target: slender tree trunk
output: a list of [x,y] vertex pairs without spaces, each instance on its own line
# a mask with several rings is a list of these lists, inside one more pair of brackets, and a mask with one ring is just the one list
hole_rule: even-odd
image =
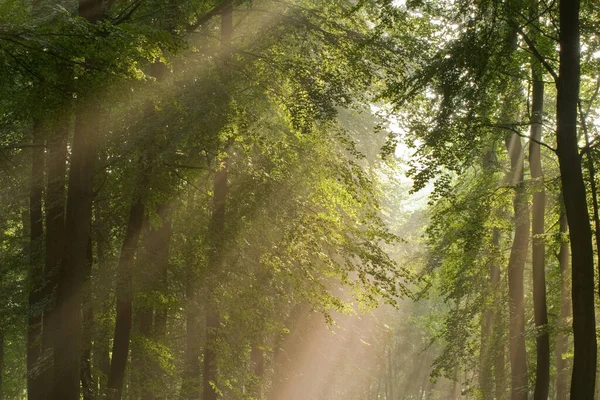
[[544,84],[542,79],[540,62],[535,59],[532,63],[533,86],[532,95],[532,113],[529,158],[531,177],[534,182],[534,187],[532,211],[532,250],[533,284],[534,318],[537,332],[536,339],[536,350],[537,356],[534,400],[547,400],[549,392],[550,372],[550,350],[546,296],[545,259],[545,246],[544,241],[545,225],[544,221],[545,205],[545,199],[544,178],[541,160],[541,146],[537,143],[541,140],[544,93]]
[[[93,360],[97,373],[97,397],[105,399],[107,391],[107,384],[110,367],[110,344],[111,332],[106,323],[96,324],[94,332],[95,340],[94,338]],[[100,230],[96,224],[96,244],[98,264],[98,270],[99,272],[108,268],[108,263],[106,257],[107,247]],[[104,317],[109,314],[112,307],[110,300],[111,292],[105,288],[100,293],[100,298],[97,304],[99,305],[98,313]],[[96,212],[101,208],[101,203],[97,203]]]
[[96,362],[99,374],[98,375],[98,395],[101,399],[108,390],[108,377],[110,369],[110,339],[109,335],[105,333],[100,335],[96,340],[94,350],[94,361]]
[[[33,400],[40,400],[44,398],[44,393],[40,391],[39,381],[40,373],[39,361],[41,353],[42,313],[42,300],[41,279],[43,268],[43,255],[42,251],[43,231],[43,215],[42,208],[44,161],[44,148],[35,146],[32,151],[29,215],[30,219],[30,257],[28,326],[27,347],[27,383],[28,399]],[[41,121],[36,120],[34,124],[35,137],[41,136],[42,126]]]
[[[505,364],[506,366],[505,357],[506,349],[503,331],[496,334],[499,339],[497,343],[494,367],[495,383],[495,395],[496,400],[504,400],[506,397],[506,371]],[[496,315],[496,321],[501,321],[503,313],[499,309]],[[497,330],[504,330],[506,326],[502,325],[497,325]]]
[[96,145],[95,141],[98,127],[96,124],[97,110],[92,110],[81,105],[76,119],[70,170],[65,227],[65,251],[59,274],[56,301],[57,328],[61,330],[55,335],[54,354],[54,400],[79,400],[80,366],[82,322],[81,317],[81,294],[83,274],[87,260],[87,249],[90,233],[93,195],[93,184],[95,171]]
[[189,400],[196,400],[200,399],[200,378],[201,372],[200,361],[201,349],[199,337],[199,333],[201,329],[199,313],[198,296],[196,293],[197,280],[193,265],[189,262],[186,284],[186,338],[185,367],[182,388],[182,398]]
[[450,396],[450,399],[453,400],[457,400],[459,399],[459,395],[457,378],[456,373],[453,380]]
[[570,256],[569,252],[568,233],[568,224],[561,193],[560,199],[561,207],[561,213],[559,221],[560,243],[560,249],[558,254],[558,258],[561,274],[560,299],[560,311],[559,326],[556,343],[556,400],[567,400],[568,396],[568,369],[569,363],[564,357],[568,350],[568,335],[565,331],[567,328],[567,320],[571,314],[571,303],[569,293],[569,260]]
[[[169,213],[165,205],[165,209],[162,213],[159,209],[159,214],[163,214],[162,221],[163,221],[158,233],[159,240],[156,247],[157,249],[155,261],[158,265],[158,278],[156,281],[157,286],[154,289],[167,296],[168,288],[168,275],[169,265],[170,243],[172,235],[172,225]],[[163,305],[155,310],[154,333],[155,338],[160,341],[165,339],[167,331],[168,308]]]
[[213,211],[209,233],[209,239],[212,243],[210,251],[208,271],[207,288],[207,303],[208,305],[206,313],[206,342],[204,354],[203,383],[203,400],[217,400],[217,392],[212,388],[216,383],[217,376],[216,355],[214,347],[217,337],[217,331],[219,324],[219,314],[214,305],[212,285],[216,283],[214,278],[218,273],[218,268],[221,262],[225,218],[225,202],[228,188],[227,179],[228,174],[226,164],[215,173],[214,186]]
[[[168,210],[166,205],[160,205],[158,209],[158,214],[161,219],[161,226],[155,229],[149,226],[140,247],[138,262],[141,281],[141,290],[145,293],[166,293],[167,289],[168,253],[171,230],[171,225],[168,219]],[[150,390],[150,384],[154,387],[161,388],[160,381],[164,379],[159,362],[149,354],[145,348],[137,348],[136,364],[134,368],[141,379],[141,386],[142,400],[152,400],[159,397]],[[148,341],[156,341],[163,340],[166,333],[167,311],[166,307],[156,308],[148,305],[149,301],[144,301],[137,311],[139,323],[139,333]]]
[[[158,242],[156,246],[156,250],[154,259],[157,265],[156,269],[158,274],[155,284],[155,291],[166,296],[168,292],[169,251],[172,232],[172,227],[168,208],[166,205],[158,208],[162,219],[162,224],[157,233]],[[167,333],[167,325],[168,309],[166,305],[162,304],[155,309],[154,318],[154,326],[152,334],[154,340],[160,343],[165,341]],[[152,364],[152,378],[157,387],[164,387],[166,380],[166,374],[156,359]],[[152,398],[156,400],[163,398],[166,393],[154,394]]]
[[[64,253],[65,243],[65,212],[67,141],[69,129],[68,117],[61,113],[61,117],[57,118],[53,133],[47,142],[47,182],[45,207],[46,211],[45,220],[46,229],[45,242],[45,260],[43,294],[45,304],[43,316],[42,345],[43,354],[45,359],[51,360],[53,356],[53,349],[57,333],[54,295],[58,284],[60,265]],[[44,393],[51,393],[53,380],[53,366],[51,362],[46,362],[49,366],[43,369],[40,379],[40,385]]]
[[584,132],[586,144],[586,154],[590,184],[592,202],[594,226],[594,232],[597,254],[598,282],[600,291],[600,220],[595,173],[595,167],[591,153],[589,133],[587,128],[586,115],[585,115],[580,102],[578,103],[579,109],[579,113],[581,120],[581,125]]
[[[165,218],[167,209],[166,205],[160,205],[157,211],[162,221],[160,229],[152,229],[149,223],[139,252],[138,263],[138,274],[142,296],[153,291],[158,292],[166,290],[166,279],[164,282],[165,286],[161,287],[162,261],[165,251],[168,258],[168,238],[166,244],[163,237],[166,232],[167,222]],[[133,352],[132,359],[135,363],[132,368],[141,386],[141,400],[152,400],[154,396],[150,389],[151,385],[158,387],[157,381],[159,364],[149,354],[145,346],[138,346]],[[141,306],[135,308],[139,318],[140,335],[149,341],[157,339],[153,336],[155,310],[149,301],[143,301]],[[151,66],[150,74],[159,82],[163,81],[167,73],[166,65],[157,60]],[[144,112],[145,117],[150,118],[154,110],[154,104],[148,100]],[[164,263],[169,263],[167,259]],[[164,318],[166,324],[166,314]]]
[[[492,248],[489,276],[492,301],[492,305],[485,308],[482,319],[482,323],[480,349],[479,387],[484,398],[492,398],[494,391],[494,355],[496,350],[494,347],[494,339],[496,323],[495,319],[499,303],[500,266],[498,260],[498,255],[500,244],[500,230],[497,228],[493,228],[492,237]],[[484,169],[492,173],[492,168],[496,162],[495,151],[491,150],[484,161]]]
[[491,272],[491,285],[493,292],[493,304],[492,327],[489,354],[490,359],[489,364],[489,368],[493,369],[493,391],[489,393],[489,398],[494,398],[494,394],[496,400],[504,400],[506,391],[505,356],[506,344],[504,313],[501,307],[502,303],[502,297],[506,290],[506,286],[505,282],[502,278],[499,259],[501,250],[501,231],[497,228],[493,228],[492,241],[495,260],[492,265]]
[[87,264],[84,273],[83,289],[84,295],[82,305],[82,343],[81,366],[81,384],[83,400],[93,400],[95,397],[95,390],[93,386],[92,363],[92,346],[94,327],[94,318],[91,287],[91,276],[93,261],[93,254],[91,236],[88,243],[87,260]]
[[[80,400],[80,371],[82,326],[81,307],[81,290],[84,269],[87,262],[87,248],[91,233],[92,206],[94,194],[93,188],[97,150],[97,139],[99,128],[98,120],[99,108],[95,100],[83,98],[77,108],[71,156],[65,225],[65,247],[58,278],[56,301],[56,323],[60,330],[55,336],[54,351],[54,383],[52,396],[54,400]],[[103,17],[102,0],[79,0],[79,15],[91,23],[99,22]]]
[[482,322],[480,344],[479,377],[479,387],[482,394],[483,398],[488,398],[492,396],[494,385],[493,366],[493,350],[491,346],[493,331],[493,311],[489,308],[484,311],[482,318]]
[[[111,364],[109,372],[108,383],[109,398],[113,400],[121,400],[126,366],[129,353],[129,347],[133,313],[132,304],[132,267],[143,222],[145,209],[142,196],[136,192],[130,209],[127,227],[120,255],[117,274],[117,294],[116,319]],[[142,182],[137,186],[142,189],[146,184]]]
[[[184,370],[180,397],[187,400],[197,400],[201,398],[201,370],[200,359],[202,350],[201,345],[202,328],[200,324],[200,311],[199,296],[196,291],[198,287],[199,281],[198,271],[195,267],[195,257],[190,256],[191,249],[186,252],[186,275],[185,296],[186,300],[185,313],[186,328],[185,335]],[[194,192],[190,190],[187,201],[187,215],[191,215],[195,212],[193,206],[196,202]]]
[[[213,387],[217,380],[217,361],[214,347],[216,340],[220,316],[214,304],[212,285],[216,283],[215,279],[222,262],[222,255],[224,244],[224,239],[226,204],[228,185],[227,181],[228,177],[227,160],[223,160],[222,165],[217,167],[214,179],[214,192],[212,214],[209,229],[209,241],[210,245],[208,261],[206,282],[207,286],[206,337],[203,368],[203,400],[217,400],[217,392]],[[233,5],[232,0],[225,0],[226,3],[222,11],[221,26],[221,45],[223,56],[225,72],[227,72],[231,58],[231,38],[233,30]]]
[[[150,383],[152,383],[151,365],[152,361],[148,353],[147,348],[142,344],[136,353],[137,353],[136,358],[137,362],[133,364],[133,352],[132,355],[132,374],[135,373],[141,387],[141,400],[152,400],[152,394],[148,387]],[[153,328],[153,323],[154,311],[152,306],[144,306],[139,312],[139,334],[147,340],[151,340],[151,336]],[[145,260],[149,261],[149,257]],[[150,287],[147,287],[149,292]]]
[[510,322],[509,327],[509,347],[511,370],[511,400],[527,400],[527,372],[525,338],[524,301],[524,285],[523,281],[524,267],[529,241],[529,213],[526,190],[523,179],[523,152],[520,137],[513,133],[507,140],[506,146],[509,152],[511,163],[510,184],[516,187],[513,201],[515,232],[508,265],[509,307]]
[[594,266],[592,241],[585,187],[577,142],[577,106],[579,98],[580,68],[579,0],[560,0],[559,5],[559,38],[560,48],[559,75],[557,85],[557,152],[559,160],[563,193],[570,234],[572,257],[572,290],[573,312],[574,357],[571,387],[571,400],[593,399],[594,393],[596,370],[596,356],[597,352],[595,326],[594,289]]

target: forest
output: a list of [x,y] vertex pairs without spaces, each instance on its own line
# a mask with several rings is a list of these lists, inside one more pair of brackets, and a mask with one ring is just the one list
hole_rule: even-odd
[[591,0],[0,0],[0,400],[567,400],[600,399],[597,340],[600,317],[600,216],[598,195],[600,155],[600,1]]

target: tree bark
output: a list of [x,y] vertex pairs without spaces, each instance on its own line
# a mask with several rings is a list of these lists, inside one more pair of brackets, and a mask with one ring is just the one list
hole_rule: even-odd
[[[168,251],[171,232],[171,224],[168,218],[168,210],[166,205],[160,205],[158,209],[158,214],[161,219],[161,224],[157,229],[148,226],[138,253],[138,269],[140,274],[142,293],[160,293],[167,294]],[[131,365],[140,378],[142,400],[152,400],[160,397],[150,389],[150,386],[161,388],[160,382],[165,379],[157,360],[150,355],[145,347],[141,347],[136,350],[135,365]],[[149,341],[156,341],[163,340],[166,334],[167,312],[166,307],[152,307],[149,301],[142,301],[142,305],[136,308],[137,318],[139,322],[139,334]]]
[[596,356],[597,352],[595,326],[594,293],[594,266],[591,230],[587,205],[586,192],[579,155],[577,140],[577,106],[579,98],[580,68],[579,0],[559,0],[559,38],[560,48],[559,71],[557,86],[557,148],[566,213],[569,227],[572,257],[572,291],[573,313],[574,355],[571,389],[571,400],[593,399],[596,373]]
[[[161,226],[157,229],[153,229],[149,223],[139,251],[138,264],[139,277],[141,281],[141,286],[142,295],[153,291],[158,292],[166,290],[166,270],[168,262],[168,237],[165,242],[166,228],[170,229],[170,224],[166,220],[168,209],[166,203],[158,206],[158,214],[161,219]],[[142,400],[152,400],[154,395],[149,388],[151,382],[157,388],[158,370],[159,364],[147,355],[147,350],[142,346],[135,350],[136,356],[131,358],[136,360],[136,365],[132,366],[140,380]],[[154,322],[155,313],[162,330],[166,328],[166,310],[160,310],[160,316],[147,300],[135,311],[139,317],[140,335],[149,340],[155,340],[154,329]],[[157,60],[151,66],[150,75],[154,77],[158,83],[165,79],[167,71],[166,65]],[[153,115],[154,105],[150,100],[145,106],[144,115],[149,118]],[[164,269],[165,279],[161,278]],[[166,255],[167,259],[163,260]]]
[[227,178],[228,174],[226,162],[215,174],[214,185],[213,212],[209,232],[209,239],[211,243],[207,273],[207,283],[206,339],[204,352],[203,375],[203,400],[217,400],[217,393],[212,387],[216,384],[217,374],[216,355],[214,347],[217,337],[217,331],[219,324],[219,314],[214,304],[212,285],[216,283],[215,277],[218,273],[218,267],[220,266],[222,253],[225,217],[225,203],[228,189]]
[[[187,256],[185,261],[186,263],[186,275],[185,296],[186,300],[185,313],[186,328],[185,337],[184,370],[181,391],[181,398],[188,400],[198,400],[201,396],[201,368],[200,364],[201,350],[201,334],[199,298],[197,291],[199,280],[199,275],[196,269],[194,257]],[[187,201],[188,215],[193,214],[193,206],[196,202],[194,192],[190,191]],[[187,250],[186,254],[192,253]]]
[[[495,381],[494,377],[495,369],[494,371],[495,353],[497,350],[494,346],[494,336],[498,333],[496,316],[500,301],[500,266],[498,260],[498,255],[500,244],[500,230],[497,228],[493,228],[492,235],[492,248],[489,277],[492,300],[492,305],[486,307],[483,314],[481,334],[480,349],[479,387],[484,398],[492,398],[494,394],[494,387]],[[491,151],[488,159],[496,159]]]
[[457,373],[455,373],[454,376],[452,383],[451,390],[449,398],[452,400],[457,400],[459,399],[458,380]]
[[[91,233],[92,206],[94,194],[93,188],[97,147],[99,108],[95,100],[83,98],[77,108],[71,156],[65,225],[65,247],[58,278],[55,313],[57,326],[61,331],[54,336],[54,382],[52,395],[54,400],[80,400],[80,371],[82,326],[81,307],[81,285],[83,277],[83,271],[87,262],[87,249]],[[103,18],[102,0],[79,0],[79,15],[94,24]]]
[[[42,348],[44,355],[51,359],[57,333],[54,295],[58,284],[58,279],[61,261],[63,257],[65,244],[65,212],[67,141],[69,130],[69,124],[68,119],[65,115],[61,115],[56,122],[53,133],[47,142],[47,180],[45,209],[46,207],[45,223],[46,227],[45,244],[45,259],[43,293],[45,304],[43,316],[42,343]],[[53,364],[42,370],[40,385],[45,393],[51,393],[53,378]]]
[[[156,284],[155,290],[166,295],[168,291],[168,275],[169,265],[170,243],[172,235],[172,225],[169,213],[165,205],[165,209],[162,213],[159,209],[159,215],[162,214],[162,225],[157,233],[158,237],[158,242],[156,248],[155,261],[158,265],[158,278]],[[167,307],[163,305],[162,307],[155,310],[154,335],[157,340],[164,340],[167,333],[167,323],[168,311]]]
[[586,154],[590,183],[590,187],[592,202],[594,226],[594,232],[597,255],[597,264],[599,291],[600,294],[600,219],[597,192],[595,168],[593,158],[591,155],[590,141],[589,134],[587,127],[586,117],[581,106],[581,102],[579,102],[579,112],[581,119],[582,128],[584,132],[586,144]]
[[506,145],[511,161],[510,184],[516,187],[513,201],[515,232],[511,249],[508,268],[509,304],[509,348],[511,371],[511,400],[527,400],[527,371],[525,338],[524,301],[524,285],[523,281],[524,267],[529,241],[529,212],[527,200],[527,194],[523,179],[523,151],[520,138],[516,133],[507,137]]
[[[116,319],[111,363],[108,380],[108,397],[113,400],[121,400],[126,366],[129,353],[129,346],[133,312],[132,305],[132,267],[143,222],[145,209],[143,201],[139,193],[134,193],[134,198],[130,209],[127,227],[119,259],[117,274],[117,294]],[[142,188],[146,185],[142,182],[138,187]]]
[[186,334],[185,367],[182,386],[181,390],[183,398],[187,400],[196,400],[200,399],[200,380],[201,370],[200,361],[201,349],[199,337],[199,333],[201,329],[196,290],[197,280],[193,265],[188,262],[188,270],[186,284],[186,308],[185,312],[186,324]]
[[[46,394],[41,391],[39,383],[40,373],[39,361],[41,353],[42,313],[42,283],[41,279],[43,268],[43,213],[42,208],[44,161],[44,147],[35,147],[32,151],[29,215],[30,219],[30,260],[29,283],[29,294],[28,301],[29,305],[28,318],[27,353],[27,391],[29,400],[42,400]],[[41,120],[36,120],[33,127],[35,136],[40,137],[43,129]]]
[[549,392],[550,374],[550,349],[546,295],[545,260],[545,245],[544,241],[545,225],[544,215],[545,211],[545,199],[544,178],[541,160],[541,148],[539,144],[541,140],[544,96],[544,84],[542,79],[540,62],[534,59],[532,66],[533,85],[532,94],[532,111],[529,154],[530,171],[534,186],[532,212],[532,259],[533,281],[534,320],[536,327],[536,352],[537,356],[534,400],[547,400]]
[[561,212],[559,221],[560,243],[560,249],[558,254],[558,258],[561,274],[560,299],[560,308],[559,327],[556,342],[556,400],[567,400],[568,396],[568,373],[569,363],[563,356],[568,350],[568,335],[565,331],[567,326],[567,320],[571,314],[571,303],[569,293],[569,260],[570,256],[569,252],[568,233],[568,224],[561,193],[560,199],[561,207]]
[[94,327],[94,318],[92,297],[91,288],[91,276],[93,261],[93,254],[91,236],[88,242],[87,259],[86,267],[84,272],[83,287],[84,299],[82,303],[82,343],[81,366],[81,384],[83,400],[93,400],[95,397],[95,391],[93,386],[92,363],[92,346]]
[[[505,334],[498,334],[500,340],[497,344],[496,352],[497,352],[494,365],[495,389],[495,395],[497,400],[504,400],[506,397],[506,355]],[[500,320],[502,315],[502,311],[498,311],[496,321]],[[501,329],[505,329],[504,324]]]
[[[95,340],[94,338],[93,360],[97,373],[97,398],[105,398],[107,391],[107,384],[110,367],[110,343],[111,333],[109,328],[105,326],[107,324],[104,323],[96,325],[94,332]],[[98,262],[98,270],[99,272],[108,268],[108,263],[106,258],[107,244],[101,233],[101,230],[97,224],[95,227],[97,256]],[[98,302],[98,312],[103,316],[109,314],[112,307],[110,299],[111,293],[104,287],[100,293],[100,298]],[[97,211],[102,207],[99,202],[95,210]]]
[[71,158],[65,227],[65,250],[59,274],[55,308],[57,324],[61,331],[55,335],[54,352],[54,400],[79,400],[80,367],[82,322],[81,317],[81,294],[83,273],[87,260],[87,247],[90,238],[96,151],[97,121],[97,108],[80,104],[76,119]]
[[[151,247],[156,250],[153,253],[153,258],[157,275],[154,281],[154,289],[157,293],[161,293],[166,296],[168,292],[168,281],[169,251],[172,232],[172,228],[169,210],[167,204],[159,207],[159,214],[162,220],[162,224],[156,233],[156,246]],[[168,310],[167,305],[162,304],[154,309],[154,324],[152,334],[152,339],[158,342],[162,342],[166,339]],[[152,379],[158,387],[164,387],[166,375],[164,371],[157,360],[153,360],[151,367]],[[157,400],[165,396],[162,394],[154,394],[150,399]]]

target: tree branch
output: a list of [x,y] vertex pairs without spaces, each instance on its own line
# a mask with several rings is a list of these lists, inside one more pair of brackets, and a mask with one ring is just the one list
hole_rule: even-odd
[[225,7],[228,3],[227,1],[221,1],[221,2],[214,7],[214,8],[203,15],[198,17],[195,23],[188,25],[187,30],[188,32],[193,31],[203,24],[207,22],[213,17],[221,13],[221,12]]
[[517,31],[524,40],[533,54],[540,62],[548,72],[553,78],[556,83],[558,80],[558,75],[547,61],[545,57],[542,56],[537,49],[534,42],[528,37],[521,27],[517,27]]
[[205,166],[188,165],[184,164],[168,163],[164,162],[163,165],[174,168],[192,169],[199,170],[207,170],[207,167]]
[[121,14],[115,18],[113,24],[117,25],[121,23],[125,22],[130,19],[136,10],[143,4],[144,0],[138,0],[125,8]]
[[530,136],[522,133],[517,129],[516,129],[514,125],[508,124],[489,124],[484,126],[499,128],[508,130],[514,133],[523,138],[525,138],[544,147],[556,153],[556,149],[545,143],[533,138]]

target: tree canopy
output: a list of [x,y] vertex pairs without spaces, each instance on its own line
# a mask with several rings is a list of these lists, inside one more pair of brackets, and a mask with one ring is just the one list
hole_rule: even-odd
[[247,0],[6,0],[0,6],[0,292],[0,398],[37,400],[296,399],[593,399],[596,394],[596,305],[600,266],[600,221],[597,196],[600,46],[600,8],[592,0],[529,1]]

